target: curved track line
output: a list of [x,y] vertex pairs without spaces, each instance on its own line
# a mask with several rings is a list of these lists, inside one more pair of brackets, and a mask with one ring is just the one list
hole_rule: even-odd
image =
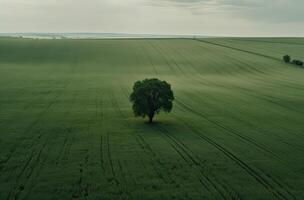
[[242,140],[251,144],[272,155],[274,157],[280,160],[280,158],[279,156],[275,154],[266,147],[256,142],[256,141],[249,137],[243,135],[235,130],[236,129],[229,128],[221,124],[214,120],[209,119],[207,116],[199,112],[194,110],[188,106],[177,99],[176,98],[176,103],[183,108],[203,118],[210,123],[213,124],[218,127],[229,132],[230,133],[236,136]]
[[233,50],[240,51],[246,53],[247,53],[258,56],[270,59],[277,61],[281,61],[281,59],[274,57],[268,55],[255,52],[242,49],[234,47],[233,47],[226,45],[216,43],[208,41],[197,39],[193,39],[196,41],[205,43],[210,44],[217,46],[218,46],[231,49]]
[[[296,197],[290,192],[280,184],[276,184],[279,182],[272,179],[270,180],[277,185],[289,195],[287,196],[283,194],[278,190],[277,190],[275,186],[265,178],[252,168],[243,161],[241,160],[227,149],[217,143],[213,140],[197,131],[187,123],[185,121],[184,124],[201,138],[219,150],[223,153],[228,157],[234,161],[241,167],[250,175],[261,184],[268,190],[272,192],[272,194],[281,199],[289,199],[289,197],[292,197],[292,199],[296,199]],[[187,107],[183,107],[186,109],[192,112],[197,112]],[[203,117],[200,112],[200,116],[204,118],[209,121],[209,120],[204,117]],[[211,120],[210,123],[214,123]]]
[[[231,197],[232,193],[234,197],[238,197],[240,196],[237,192],[230,188],[230,189],[222,184],[216,181],[216,182],[213,181],[207,176],[205,174],[202,170],[201,161],[185,144],[169,134],[169,133],[165,128],[157,126],[156,130],[160,131],[161,135],[166,142],[173,148],[186,164],[198,171],[200,174],[198,178],[200,184],[208,191],[209,191],[211,195],[215,195],[212,189],[222,198],[220,199],[226,199],[228,198],[224,195],[226,194],[232,199],[236,199]],[[158,164],[159,163],[162,167],[163,165],[161,162],[157,156],[156,158],[156,153],[152,150],[151,146],[145,141],[141,135],[137,134],[138,138],[142,141],[143,145],[141,146],[146,146],[155,158]],[[161,173],[156,170],[156,172],[162,180],[166,183],[168,183],[165,178]],[[122,91],[125,95],[127,98],[127,94],[126,90],[121,87]],[[224,189],[226,193],[224,193],[220,190]],[[170,179],[171,183],[174,179]],[[220,185],[223,188],[219,188]],[[216,195],[215,198],[219,198]]]

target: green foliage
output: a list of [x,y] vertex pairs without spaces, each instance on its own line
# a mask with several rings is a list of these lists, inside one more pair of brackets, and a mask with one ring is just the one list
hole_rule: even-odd
[[299,66],[303,66],[303,61],[299,60],[293,60],[292,63]]
[[159,113],[162,110],[169,113],[172,109],[173,104],[172,103],[174,99],[173,91],[171,90],[171,86],[165,81],[161,81],[157,79],[153,78],[154,79],[147,79],[140,81],[135,82],[133,89],[133,93],[130,96],[130,100],[133,104],[133,111],[136,116],[146,117],[147,115],[149,118],[149,122],[151,123],[155,114]]
[[[299,66],[303,66],[303,61],[294,59],[293,61],[292,59],[292,64],[298,65]],[[283,56],[283,58],[284,62],[289,63],[291,62],[291,57],[288,55],[287,55]]]
[[291,57],[289,55],[285,55],[283,58],[284,62],[289,63],[291,61]]

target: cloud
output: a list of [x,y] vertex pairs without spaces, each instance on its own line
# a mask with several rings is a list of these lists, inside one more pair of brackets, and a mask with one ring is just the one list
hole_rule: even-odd
[[212,13],[217,14],[224,15],[237,18],[241,18],[254,21],[260,21],[283,22],[304,22],[304,12],[301,10],[304,6],[304,0],[271,0],[273,1],[265,0],[200,0],[161,0],[156,2],[152,0],[147,0],[152,6],[169,7],[182,8],[190,11],[194,15],[207,15]]
[[285,35],[289,36],[293,35],[304,36],[304,18],[302,9],[304,5],[304,0],[194,0],[0,0],[0,32],[110,32],[133,33],[172,34],[191,34],[214,35]]

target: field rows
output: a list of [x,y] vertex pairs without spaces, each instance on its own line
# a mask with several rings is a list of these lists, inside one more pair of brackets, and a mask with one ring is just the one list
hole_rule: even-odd
[[[299,56],[303,47],[301,38],[297,41],[290,39],[204,39],[192,40],[188,39],[130,40],[41,40],[7,39],[1,38],[0,43],[0,183],[0,199],[144,199],[239,199],[304,199],[304,162],[303,158],[304,146],[303,119],[304,115],[304,69],[284,64],[278,56],[287,49]],[[168,81],[172,85],[176,98],[173,111],[170,115],[162,114],[156,117],[156,123],[150,126],[142,119],[133,117],[129,97],[134,81],[151,77],[156,77]]]

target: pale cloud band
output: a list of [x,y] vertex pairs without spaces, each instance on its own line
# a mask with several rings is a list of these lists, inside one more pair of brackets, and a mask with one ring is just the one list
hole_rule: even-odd
[[131,33],[174,34],[228,35],[269,36],[304,36],[304,13],[302,9],[304,5],[304,0],[202,0],[42,0],[0,0],[0,32],[108,32]]

